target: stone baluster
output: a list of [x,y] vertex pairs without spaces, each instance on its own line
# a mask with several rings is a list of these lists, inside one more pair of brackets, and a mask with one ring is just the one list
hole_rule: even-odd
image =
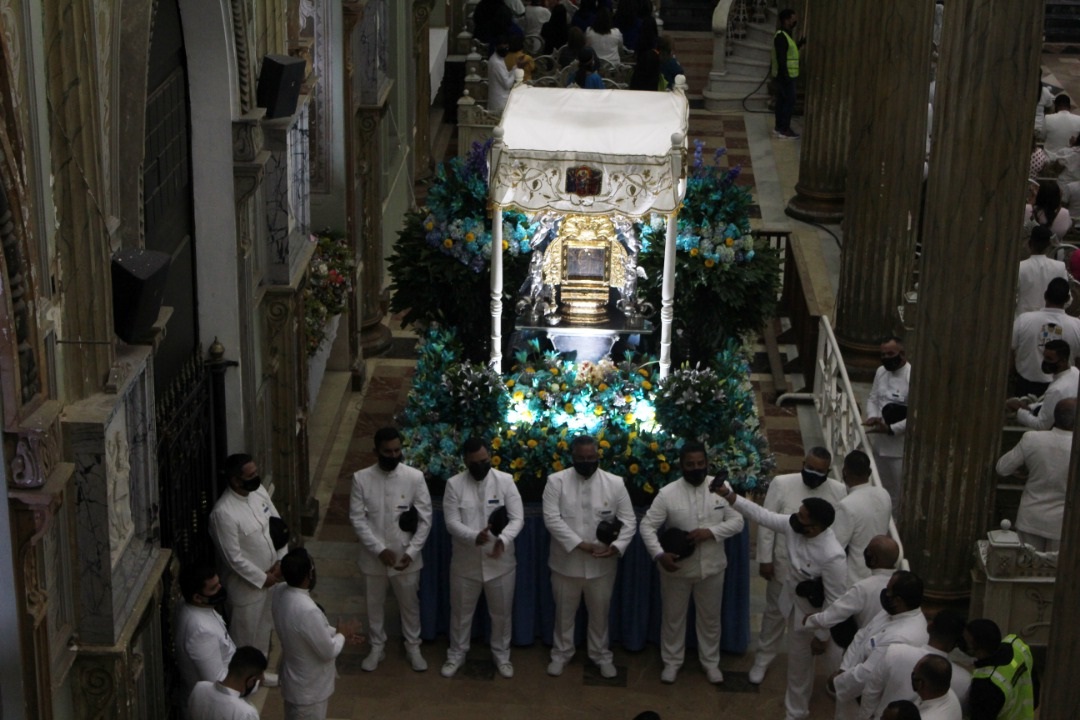
[[[916,323],[918,344],[913,366],[905,452],[904,495],[901,528],[911,567],[922,577],[929,598],[945,601],[965,596],[969,591],[973,543],[987,532],[993,500],[993,466],[999,454],[1019,250],[1016,207],[1024,191],[1030,145],[1034,117],[1027,99],[1039,70],[1042,30],[1041,3],[1018,3],[1013,0],[949,0],[945,7],[926,202]],[[992,138],[1013,140],[987,145]]]

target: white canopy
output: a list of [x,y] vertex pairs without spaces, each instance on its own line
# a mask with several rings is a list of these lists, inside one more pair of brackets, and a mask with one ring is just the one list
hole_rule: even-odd
[[[671,213],[677,210],[685,193],[684,156],[688,127],[688,103],[681,88],[671,92],[545,88],[518,84],[511,92],[495,135],[491,164],[490,195],[495,206],[515,206],[527,211],[614,213],[637,217],[650,212]],[[589,168],[584,177],[599,179],[599,185],[585,190],[567,179],[582,167]]]

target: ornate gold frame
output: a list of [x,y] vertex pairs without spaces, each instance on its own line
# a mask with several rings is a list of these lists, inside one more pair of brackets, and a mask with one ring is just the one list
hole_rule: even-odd
[[[543,264],[543,284],[559,287],[560,312],[569,324],[595,325],[607,321],[607,307],[610,287],[621,287],[623,272],[627,259],[627,251],[617,239],[615,225],[609,217],[574,214],[567,216],[561,225],[557,236],[545,253]],[[593,258],[598,253],[602,253],[603,271],[599,273],[572,276],[570,272],[575,266],[575,254]]]

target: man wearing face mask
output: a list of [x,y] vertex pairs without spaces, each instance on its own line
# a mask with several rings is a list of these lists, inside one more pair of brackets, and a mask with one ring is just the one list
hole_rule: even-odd
[[[757,556],[760,576],[769,582],[766,588],[766,604],[762,619],[755,662],[749,673],[749,682],[757,684],[761,683],[769,666],[779,651],[787,624],[787,616],[780,608],[779,601],[784,583],[790,573],[786,533],[775,533],[767,527],[760,526],[757,537]],[[847,494],[841,483],[828,477],[831,465],[831,454],[824,447],[814,447],[804,457],[802,472],[776,476],[771,480],[763,505],[766,510],[784,515],[797,513],[805,498],[822,498],[835,507]]]
[[500,36],[496,41],[495,50],[488,60],[488,91],[487,108],[489,112],[497,116],[501,114],[515,81],[514,68],[524,68],[527,56],[521,54],[514,61],[514,67],[507,67],[506,59],[510,52],[510,45],[508,36]]
[[265,655],[255,647],[243,646],[237,649],[230,661],[226,676],[220,681],[201,681],[196,684],[188,703],[188,716],[200,720],[258,720],[259,712],[247,700],[258,688],[263,679],[268,662]]
[[1033,402],[1023,399],[1011,398],[1005,403],[1008,410],[1016,411],[1016,421],[1021,425],[1038,430],[1049,430],[1054,424],[1054,410],[1057,403],[1064,398],[1076,398],[1080,379],[1080,371],[1071,361],[1072,353],[1069,344],[1062,340],[1053,340],[1046,343],[1043,352],[1042,371],[1053,378],[1043,397]]
[[836,522],[833,529],[839,543],[845,548],[848,558],[848,582],[854,583],[870,575],[870,570],[864,562],[864,551],[872,537],[888,534],[892,512],[891,497],[885,489],[871,483],[871,465],[869,456],[860,450],[853,450],[845,457],[842,472],[842,480],[849,493],[838,503]]
[[[571,443],[572,467],[549,476],[543,494],[543,513],[545,525],[551,536],[549,562],[555,606],[555,622],[551,660],[547,669],[549,675],[560,676],[575,652],[574,635],[575,617],[583,594],[588,614],[588,656],[598,667],[603,678],[614,678],[617,674],[608,644],[608,623],[609,609],[619,558],[625,551],[636,531],[636,520],[628,493],[622,478],[599,469],[599,449],[595,438],[578,435]],[[598,539],[598,530],[611,529],[613,524],[619,525],[617,534],[607,542]]]
[[[664,665],[660,680],[665,683],[673,683],[684,660],[687,610],[691,594],[694,598],[699,660],[711,684],[723,683],[723,675],[720,669],[721,607],[727,561],[723,541],[743,531],[744,521],[725,501],[709,491],[708,463],[705,445],[692,440],[685,442],[680,453],[682,478],[661,488],[641,523],[640,530],[646,549],[661,568],[660,579],[662,602],[661,653]],[[663,549],[657,531],[664,525],[686,531],[694,551],[687,557],[680,557]]]
[[274,588],[273,616],[275,628],[282,647],[281,691],[284,702],[286,720],[326,720],[328,699],[334,693],[336,673],[335,661],[345,644],[358,645],[364,641],[359,634],[359,622],[344,621],[336,628],[330,625],[323,611],[310,595],[317,582],[316,568],[307,550],[303,548],[294,548],[281,560],[281,567],[285,582]]
[[[268,656],[272,629],[270,588],[281,580],[279,561],[288,548],[275,549],[270,530],[270,518],[280,516],[258,474],[258,467],[250,455],[234,454],[226,459],[224,466],[228,487],[218,500],[210,516],[209,529],[219,555],[222,581],[228,592],[228,604],[230,611],[230,634],[238,646],[251,645]],[[269,687],[277,686],[277,674],[267,672],[262,683]]]
[[891,496],[893,514],[899,514],[902,500],[903,456],[911,366],[907,361],[902,338],[891,336],[884,339],[880,345],[881,365],[876,372],[871,391],[867,399],[865,425],[868,433],[874,434],[873,449],[882,484]]
[[804,618],[815,611],[815,607],[800,589],[805,584],[820,580],[823,598],[821,609],[825,610],[842,595],[846,587],[846,558],[831,529],[836,511],[828,501],[814,497],[806,498],[796,513],[789,515],[771,512],[739,496],[725,483],[713,490],[745,517],[776,533],[786,535],[790,569],[785,579],[778,604],[788,622],[788,672],[785,705],[788,720],[804,720],[809,717],[809,706],[814,684],[816,647],[823,652],[830,635],[827,630],[810,631],[804,628]]
[[421,655],[419,586],[420,570],[423,565],[421,551],[431,530],[432,508],[430,497],[422,471],[403,464],[401,436],[395,428],[385,426],[374,434],[374,445],[377,463],[354,473],[350,502],[350,520],[360,541],[359,565],[365,580],[365,595],[368,614],[368,639],[371,650],[360,667],[367,672],[373,672],[385,657],[384,605],[388,588],[392,588],[399,606],[407,659],[415,672],[427,670],[427,663]]
[[220,681],[226,676],[229,662],[237,649],[227,630],[223,619],[217,610],[226,600],[226,592],[219,580],[216,569],[209,564],[193,563],[183,567],[179,576],[179,587],[185,602],[177,609],[174,626],[176,659],[181,681],[179,691],[182,707],[186,713],[188,697],[198,681]]
[[474,613],[481,591],[485,597],[491,620],[491,651],[500,677],[513,678],[513,666],[510,659],[513,601],[516,578],[516,562],[514,540],[524,527],[523,505],[513,477],[507,473],[492,469],[489,450],[481,439],[474,437],[465,441],[462,450],[466,470],[452,477],[447,483],[443,504],[446,527],[453,540],[453,551],[450,569],[450,645],[441,672],[443,677],[453,677],[464,662],[469,649]]

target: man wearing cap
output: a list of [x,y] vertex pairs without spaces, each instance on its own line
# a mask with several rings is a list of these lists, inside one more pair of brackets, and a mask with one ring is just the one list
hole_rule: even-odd
[[[214,506],[209,519],[209,530],[220,559],[221,580],[227,591],[227,602],[230,612],[230,634],[237,645],[257,647],[265,656],[269,654],[272,626],[270,588],[281,580],[279,562],[287,548],[275,548],[270,525],[271,518],[280,516],[258,474],[258,468],[251,455],[235,454],[225,459],[224,470],[228,485]],[[266,671],[262,681],[266,687],[277,686],[277,675]]]
[[785,706],[788,720],[803,720],[809,717],[809,705],[815,677],[814,655],[825,651],[829,637],[828,630],[809,631],[803,627],[804,618],[815,611],[814,586],[819,585],[819,607],[826,610],[846,589],[846,557],[831,529],[836,512],[829,502],[820,498],[810,497],[804,500],[796,513],[789,515],[771,512],[739,496],[725,483],[714,490],[737,511],[760,526],[786,535],[791,570],[785,579],[778,605],[788,620],[788,673]]
[[[725,501],[709,491],[708,463],[705,445],[696,441],[686,441],[680,452],[681,478],[660,490],[642,521],[640,528],[645,547],[660,567],[662,606],[661,653],[664,665],[661,677],[663,683],[673,683],[684,660],[686,631],[686,615],[690,597],[694,597],[699,660],[711,684],[723,683],[723,674],[719,667],[721,628],[721,609],[727,561],[723,541],[743,531],[744,521]],[[681,533],[685,540],[686,548],[665,547],[657,532],[662,525],[667,527],[666,533]]]
[[350,520],[361,543],[359,565],[365,580],[365,593],[368,615],[368,638],[371,650],[361,665],[362,671],[373,672],[385,657],[384,603],[388,587],[392,588],[399,607],[407,657],[414,671],[421,672],[428,668],[421,652],[419,586],[419,572],[423,565],[421,551],[431,529],[432,509],[430,495],[421,471],[401,463],[402,453],[401,435],[394,427],[378,429],[374,436],[377,463],[354,473],[350,502]]
[[489,451],[482,439],[472,437],[464,442],[462,452],[466,470],[452,477],[447,483],[443,504],[445,523],[454,543],[450,569],[450,645],[441,672],[443,677],[453,677],[464,662],[469,649],[474,612],[481,590],[485,597],[491,620],[491,649],[498,672],[504,678],[512,678],[514,670],[510,658],[513,601],[516,577],[516,563],[514,540],[524,526],[523,505],[513,477],[507,473],[492,469]]
[[599,469],[600,452],[596,440],[588,436],[577,436],[571,443],[572,467],[549,476],[543,495],[543,520],[551,536],[549,562],[555,606],[555,622],[551,660],[547,669],[549,675],[560,676],[575,652],[574,637],[575,616],[583,594],[588,614],[588,654],[604,678],[614,678],[617,673],[608,644],[608,619],[610,602],[619,558],[625,551],[636,531],[636,520],[628,493],[622,478]]

